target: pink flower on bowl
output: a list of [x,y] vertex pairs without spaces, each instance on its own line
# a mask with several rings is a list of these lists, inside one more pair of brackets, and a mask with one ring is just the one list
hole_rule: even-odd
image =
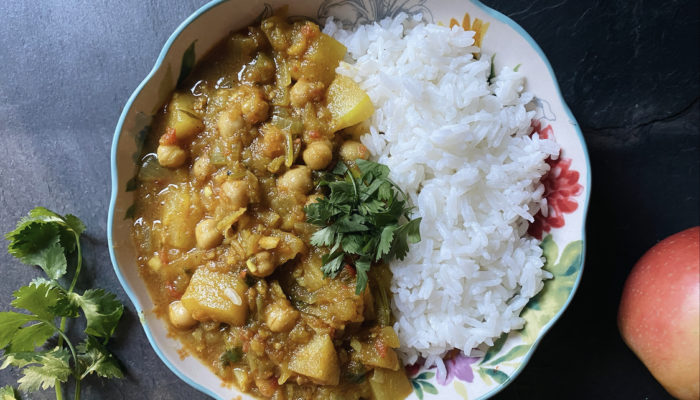
[[[541,240],[544,232],[550,232],[552,228],[562,228],[565,224],[564,214],[573,212],[578,208],[578,204],[574,197],[579,196],[583,191],[583,186],[578,183],[580,175],[578,171],[571,169],[572,158],[560,157],[555,160],[549,158],[545,161],[550,165],[550,171],[543,177],[541,181],[545,188],[543,196],[547,199],[547,211],[546,215],[540,210],[534,217],[535,221],[529,225],[528,233],[534,237]],[[553,130],[550,124],[545,127],[538,121],[532,121],[533,133],[538,133],[541,139],[553,136]]]

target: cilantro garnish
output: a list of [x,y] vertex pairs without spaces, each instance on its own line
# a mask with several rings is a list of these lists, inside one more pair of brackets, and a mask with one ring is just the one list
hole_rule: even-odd
[[[65,383],[72,376],[75,380],[75,399],[80,398],[80,381],[92,373],[105,378],[123,378],[123,373],[120,364],[105,346],[112,335],[123,312],[123,306],[113,294],[101,289],[88,289],[81,295],[74,291],[82,265],[82,251],[79,238],[86,228],[77,217],[69,214],[62,216],[39,206],[18,222],[17,227],[5,236],[9,241],[8,252],[25,264],[39,266],[49,278],[37,278],[28,285],[21,287],[13,293],[12,307],[26,312],[0,312],[0,348],[2,352],[0,370],[12,365],[22,370],[23,375],[18,381],[20,391],[30,392],[54,387],[57,400],[62,400],[61,383]],[[66,324],[68,319],[77,319],[81,310],[85,320],[85,339],[75,347],[67,333]],[[7,386],[0,390],[0,400],[13,399],[15,395],[14,389]],[[69,265],[74,265],[73,276],[67,289],[61,282],[67,273]],[[46,343],[57,334],[57,341]]]
[[412,208],[408,206],[403,192],[388,178],[389,168],[385,165],[370,161],[358,159],[350,169],[341,161],[319,184],[327,189],[330,194],[305,208],[308,222],[323,227],[311,236],[311,245],[328,247],[330,251],[322,257],[322,270],[325,276],[335,278],[346,264],[354,266],[356,273],[356,294],[360,294],[366,287],[368,279],[367,273],[373,262],[387,262],[395,258],[404,259],[409,249],[408,244],[420,241],[419,225],[421,218],[410,220]]

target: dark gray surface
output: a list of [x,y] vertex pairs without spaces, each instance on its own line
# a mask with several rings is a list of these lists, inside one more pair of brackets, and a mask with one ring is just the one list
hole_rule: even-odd
[[[649,247],[667,235],[699,223],[700,153],[700,72],[699,4],[693,0],[664,2],[612,0],[586,1],[489,0],[484,2],[514,18],[535,38],[551,61],[565,97],[580,124],[589,147],[593,171],[593,196],[589,214],[587,259],[582,285],[569,310],[544,340],[522,375],[498,397],[507,399],[552,398],[667,398],[663,390],[621,341],[614,322],[623,280],[639,256]],[[127,367],[127,378],[120,381],[90,381],[83,388],[83,399],[194,399],[206,397],[180,381],[156,358],[112,269],[107,250],[106,223],[109,194],[109,153],[114,127],[126,99],[150,70],[164,42],[177,25],[204,2],[175,0],[160,3],[137,0],[64,2],[11,0],[0,7],[0,232],[6,232],[31,208],[40,204],[62,213],[75,213],[86,222],[84,287],[92,284],[113,290],[128,307],[111,347]],[[12,291],[39,273],[0,251],[3,276],[0,280],[0,310],[8,310]],[[15,382],[19,376],[13,368],[0,371],[0,385]],[[37,399],[54,398],[52,390],[30,396]]]

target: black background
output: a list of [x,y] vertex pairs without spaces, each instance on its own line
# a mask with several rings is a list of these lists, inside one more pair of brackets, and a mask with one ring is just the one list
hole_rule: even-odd
[[[548,334],[521,375],[497,397],[503,399],[663,399],[669,396],[621,341],[614,321],[625,276],[645,250],[666,236],[700,223],[700,8],[697,0],[674,1],[604,0],[592,1],[484,0],[486,4],[510,16],[535,38],[551,62],[564,95],[583,131],[592,163],[593,188],[588,221],[585,273],[576,296],[566,313]],[[89,379],[82,398],[120,399],[194,399],[206,397],[177,379],[160,361],[150,347],[134,313],[113,272],[107,252],[106,221],[109,193],[109,151],[114,128],[126,99],[151,68],[165,40],[181,21],[205,2],[174,0],[159,3],[139,0],[30,1],[12,0],[0,4],[0,231],[6,232],[31,208],[40,204],[59,211],[76,214],[88,224],[82,285],[95,285],[115,291],[128,308],[111,347],[127,367],[127,379],[107,382]],[[38,274],[1,251],[0,310],[8,310],[12,291]],[[19,376],[15,369],[0,370],[0,385],[16,382]],[[37,399],[54,398],[52,390],[30,396]]]

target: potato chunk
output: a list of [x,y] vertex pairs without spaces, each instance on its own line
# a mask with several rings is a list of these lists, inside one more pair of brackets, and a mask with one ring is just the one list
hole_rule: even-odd
[[179,140],[183,140],[188,139],[201,132],[204,130],[204,126],[203,121],[187,110],[179,109],[174,109],[170,114],[168,126],[173,128],[178,139]]
[[247,288],[246,284],[239,279],[232,275],[200,268],[192,276],[189,285],[181,299],[183,305],[191,314],[193,318],[199,321],[214,321],[227,323],[233,326],[240,326],[244,324],[248,313],[247,297],[244,293]]
[[318,384],[333,385],[337,385],[339,381],[340,369],[337,355],[332,340],[328,334],[316,334],[310,342],[300,347],[293,355],[288,366],[290,370],[297,373],[308,377]]
[[190,138],[204,130],[204,125],[201,119],[193,112],[194,104],[194,98],[190,95],[179,93],[175,93],[168,105],[167,126],[173,129],[178,140],[184,140]]
[[329,87],[327,93],[327,106],[332,116],[332,128],[334,132],[357,124],[371,117],[374,111],[373,105],[367,93],[354,81],[350,78],[342,75],[337,75]]
[[410,382],[409,382],[403,369],[394,371],[376,367],[369,381],[374,400],[390,400],[400,398],[405,398],[413,392],[413,389]]
[[188,185],[182,184],[178,186],[171,185],[167,190],[162,192],[159,196],[163,204],[162,215],[161,219],[165,229],[165,243],[169,246],[181,249],[189,249],[195,246],[194,226],[201,218],[201,210],[194,202]]
[[312,43],[304,55],[301,68],[301,78],[313,82],[319,81],[328,84],[333,78],[335,74],[335,70],[347,52],[347,48],[341,43],[332,37],[322,33],[317,40]]

